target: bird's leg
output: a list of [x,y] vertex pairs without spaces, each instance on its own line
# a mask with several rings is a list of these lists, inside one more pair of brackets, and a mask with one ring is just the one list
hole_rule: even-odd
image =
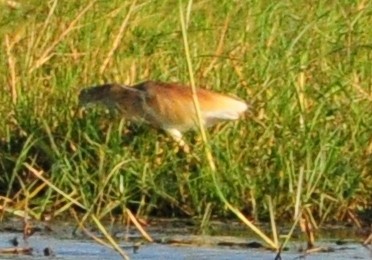
[[185,172],[189,173],[197,171],[197,169],[201,167],[201,161],[198,156],[194,153],[189,156],[190,154],[190,149],[189,145],[185,143],[184,139],[182,138],[182,134],[179,130],[175,129],[166,129],[166,132],[176,141],[178,145],[181,149],[181,153],[179,154],[186,162],[184,170]]
[[183,139],[182,133],[179,130],[175,129],[166,129],[165,131],[173,138],[186,154],[188,154],[190,152],[190,148],[189,147],[185,142]]

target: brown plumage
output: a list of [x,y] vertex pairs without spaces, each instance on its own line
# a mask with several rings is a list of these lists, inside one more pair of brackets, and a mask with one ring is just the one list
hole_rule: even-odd
[[[97,86],[82,90],[79,96],[79,101],[80,105],[85,105],[89,103],[101,103],[111,109],[118,109],[125,118],[136,121],[143,121],[153,126],[164,130],[170,134],[176,141],[183,145],[182,132],[198,127],[197,118],[194,106],[191,88],[180,84],[147,81],[131,87],[115,84],[109,84]],[[240,99],[203,89],[197,89],[197,95],[203,124],[208,127],[224,120],[236,120],[246,111],[248,107],[246,103]]]

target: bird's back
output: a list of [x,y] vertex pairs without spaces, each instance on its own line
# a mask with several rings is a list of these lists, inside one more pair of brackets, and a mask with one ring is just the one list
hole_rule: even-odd
[[[153,115],[155,122],[161,122],[162,127],[176,128],[183,131],[196,126],[196,112],[193,100],[192,91],[190,87],[179,84],[171,83],[165,83],[148,81],[133,87],[146,93],[145,96],[144,108],[148,114]],[[205,125],[209,126],[224,120],[236,120],[247,108],[247,103],[232,97],[203,89],[197,89],[197,95],[202,119]]]

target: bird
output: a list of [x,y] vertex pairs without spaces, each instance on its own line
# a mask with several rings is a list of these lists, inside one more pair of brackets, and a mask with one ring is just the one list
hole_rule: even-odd
[[[179,145],[188,149],[183,137],[183,133],[190,130],[198,127],[197,113],[194,105],[192,89],[188,86],[181,83],[168,83],[150,80],[139,83],[133,86],[123,85],[115,83],[104,84],[86,88],[80,91],[79,98],[79,106],[85,107],[92,104],[102,104],[111,110],[118,110],[122,117],[131,121],[140,122],[144,122],[156,128],[163,130],[171,136]],[[201,119],[202,124],[206,127],[212,126],[222,121],[235,120],[239,119],[248,108],[247,103],[241,99],[228,95],[218,93],[207,89],[197,88],[196,95],[198,100]]]

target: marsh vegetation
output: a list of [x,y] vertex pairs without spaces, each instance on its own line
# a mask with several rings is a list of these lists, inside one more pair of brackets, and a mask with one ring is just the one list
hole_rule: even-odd
[[[267,222],[274,218],[283,222],[300,222],[301,218],[315,227],[338,221],[348,221],[358,226],[371,222],[372,174],[372,26],[372,3],[368,1],[229,1],[186,1],[180,6],[178,1],[29,1],[1,1],[0,28],[0,166],[1,212],[3,217],[17,215],[40,219],[44,216],[74,216],[81,226],[87,221],[99,224],[101,220],[120,216],[131,221],[155,217],[182,217],[200,221],[200,228],[206,228],[211,218],[244,219]],[[192,148],[190,154],[181,154],[172,140],[162,132],[145,125],[131,123],[97,106],[81,117],[77,112],[77,96],[83,88],[109,82],[132,84],[149,79],[170,82],[190,83],[190,67],[197,86],[238,96],[250,103],[250,111],[242,120],[217,126],[207,130],[207,143],[197,131],[188,133],[185,138]],[[185,33],[189,51],[185,52]],[[216,167],[211,167],[211,157]]]

